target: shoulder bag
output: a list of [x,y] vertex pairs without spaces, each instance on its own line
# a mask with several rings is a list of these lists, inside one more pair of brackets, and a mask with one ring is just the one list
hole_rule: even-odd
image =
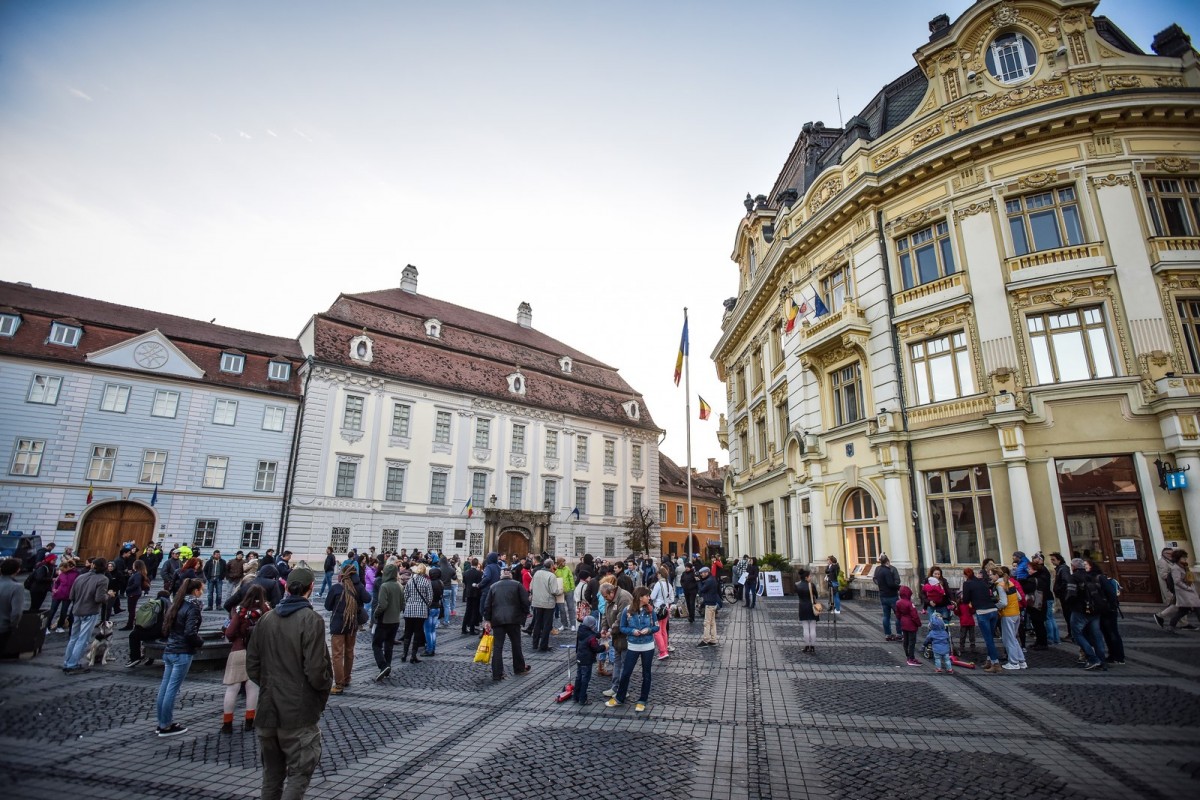
[[813,585],[810,581],[806,581],[809,589],[810,599],[814,612],[818,617],[824,610],[823,604],[815,600]]

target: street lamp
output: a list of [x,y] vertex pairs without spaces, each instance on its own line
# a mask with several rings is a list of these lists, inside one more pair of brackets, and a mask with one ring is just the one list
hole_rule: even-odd
[[489,499],[489,507],[496,508],[497,498],[495,494],[492,494]]

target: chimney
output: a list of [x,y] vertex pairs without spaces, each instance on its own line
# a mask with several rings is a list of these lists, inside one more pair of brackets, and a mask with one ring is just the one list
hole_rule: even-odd
[[719,470],[716,458],[710,457],[708,460],[708,473],[709,477],[717,477],[719,473],[718,470]]
[[400,287],[402,291],[412,294],[417,294],[417,281],[418,271],[415,266],[409,264],[403,269]]
[[1190,36],[1186,34],[1178,24],[1174,24],[1156,34],[1152,43],[1152,48],[1157,55],[1167,57],[1181,57],[1192,49]]
[[517,317],[517,323],[524,328],[532,328],[532,310],[530,305],[526,302],[521,302],[518,308]]
[[943,13],[936,16],[929,22],[929,27],[930,35],[929,40],[933,41],[949,34],[950,22],[948,15]]

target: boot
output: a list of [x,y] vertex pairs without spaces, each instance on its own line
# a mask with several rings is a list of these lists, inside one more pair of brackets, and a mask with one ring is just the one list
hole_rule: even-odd
[[243,731],[250,731],[254,730],[255,717],[247,717],[244,722]]
[[415,647],[410,659],[411,663],[416,664],[421,663],[419,659]]
[[220,731],[221,734],[232,734],[233,728],[232,721],[223,721]]
[[403,640],[403,648],[401,662],[405,663],[408,659],[411,640],[407,638]]

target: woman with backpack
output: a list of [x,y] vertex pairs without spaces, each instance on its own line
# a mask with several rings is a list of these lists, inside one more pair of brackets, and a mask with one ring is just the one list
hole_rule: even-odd
[[264,590],[259,586],[252,586],[230,619],[225,630],[225,638],[232,643],[223,679],[225,688],[221,734],[232,734],[233,717],[238,695],[244,685],[246,697],[245,720],[243,730],[253,730],[259,691],[258,685],[248,677],[246,666],[246,648],[255,624],[269,609]]
[[163,632],[168,641],[163,653],[164,669],[157,699],[157,735],[161,738],[187,733],[187,728],[173,721],[174,704],[180,687],[190,668],[194,654],[203,646],[203,640],[199,634],[202,618],[204,583],[202,579],[188,578],[183,583],[166,615],[163,625]]
[[621,677],[615,694],[604,704],[610,708],[622,705],[626,699],[634,666],[640,659],[642,667],[640,695],[634,710],[639,713],[645,711],[651,687],[651,672],[655,645],[653,635],[658,629],[649,589],[643,586],[635,588],[632,604],[620,612],[618,629],[628,638]]
[[128,643],[130,657],[124,667],[131,668],[153,664],[153,658],[143,658],[143,643],[147,641],[156,641],[165,638],[163,631],[165,615],[172,602],[171,595],[164,589],[159,589],[155,598],[142,604],[135,617],[135,625],[130,633]]
[[368,611],[370,596],[364,586],[357,581],[356,565],[352,564],[343,567],[338,580],[327,593],[324,603],[326,610],[330,611],[329,626],[334,683],[331,694],[341,694],[350,683],[353,666],[357,632],[369,619]]
[[131,631],[135,626],[135,616],[138,603],[143,594],[148,591],[151,585],[146,564],[141,560],[135,560],[126,582],[126,592],[128,615],[127,624],[120,630]]
[[830,592],[832,612],[836,614],[841,614],[841,599],[840,595],[841,589],[846,588],[841,583],[839,576],[841,568],[836,557],[832,555],[827,557],[827,563],[825,569],[825,580]]

